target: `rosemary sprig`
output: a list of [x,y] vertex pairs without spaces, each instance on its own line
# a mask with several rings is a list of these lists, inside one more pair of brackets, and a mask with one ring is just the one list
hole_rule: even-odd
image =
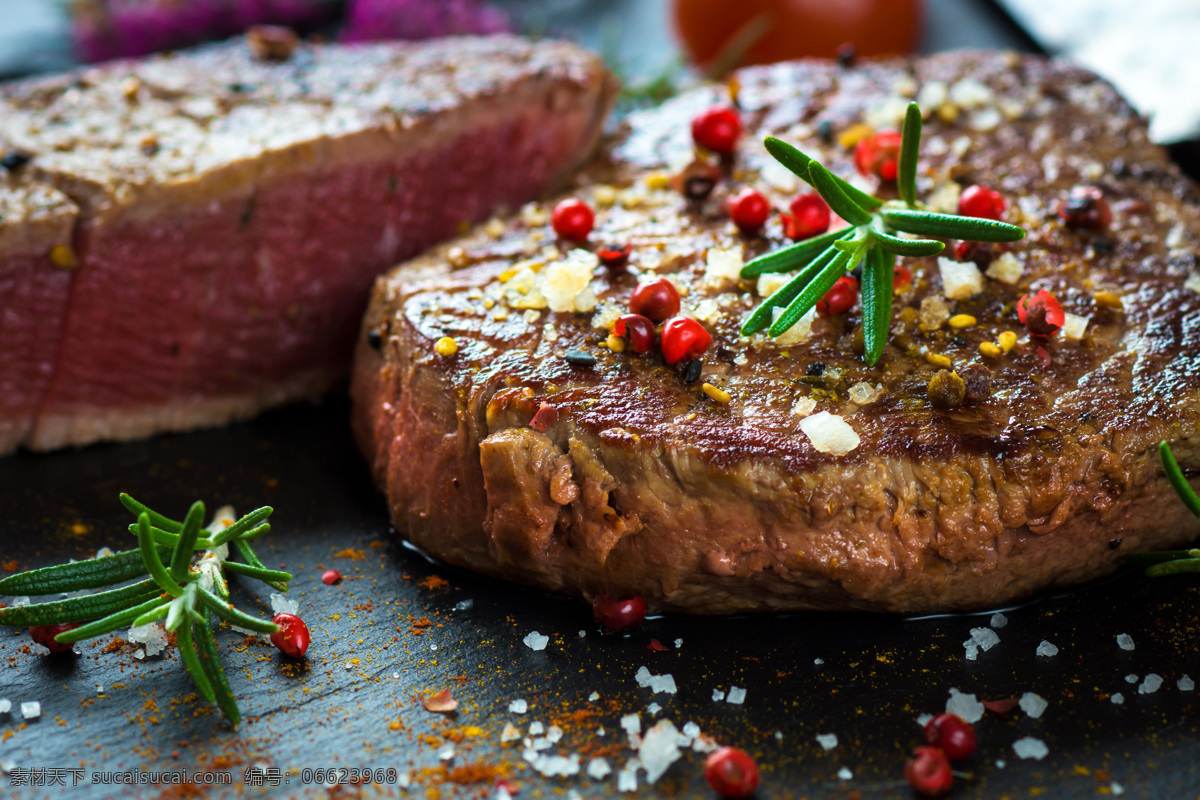
[[[1150,577],[1156,577],[1187,572],[1200,572],[1200,549],[1193,548],[1188,550],[1129,553],[1125,559],[1133,565],[1146,567],[1145,574]],[[1158,454],[1166,476],[1179,497],[1191,513],[1200,519],[1200,498],[1192,489],[1175,459],[1167,442],[1161,441],[1158,447]]]
[[[85,623],[55,636],[57,642],[69,644],[126,627],[164,621],[166,629],[175,633],[182,661],[203,698],[218,705],[232,724],[240,722],[240,713],[223,670],[211,626],[213,614],[241,627],[264,633],[275,633],[279,626],[241,611],[231,604],[225,570],[264,582],[285,592],[292,575],[265,567],[250,544],[269,531],[270,506],[256,509],[225,528],[203,528],[204,503],[194,502],[182,523],[163,516],[124,493],[120,502],[138,518],[129,530],[138,537],[138,548],[108,556],[28,571],[0,580],[0,595],[45,595],[111,586],[142,577],[138,582],[89,595],[19,607],[0,608],[0,625],[25,627]],[[245,563],[227,560],[230,543],[240,553]]]
[[[920,109],[914,101],[907,107],[898,163],[898,201],[886,201],[860,191],[793,146],[771,136],[763,141],[769,154],[799,177],[811,185],[837,215],[851,224],[849,228],[815,237],[755,258],[742,267],[741,278],[756,278],[762,274],[799,271],[794,279],[767,298],[745,320],[740,333],[745,337],[766,329],[769,336],[778,337],[810,311],[843,274],[864,262],[862,295],[864,359],[871,366],[882,356],[890,328],[895,256],[934,256],[945,248],[945,243],[935,238],[902,238],[899,233],[974,241],[1011,242],[1025,237],[1021,228],[998,221],[937,213],[922,209],[916,199],[915,177],[922,123]],[[773,320],[776,307],[784,310]]]

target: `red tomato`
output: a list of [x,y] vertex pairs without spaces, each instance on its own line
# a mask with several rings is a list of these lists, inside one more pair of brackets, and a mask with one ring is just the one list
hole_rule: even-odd
[[859,56],[909,53],[915,48],[922,26],[922,1],[918,0],[673,0],[672,16],[676,34],[691,60],[703,66],[709,66],[732,39],[751,23],[769,25],[768,30],[748,49],[738,65],[769,63],[808,56],[833,58],[842,44],[852,43]]

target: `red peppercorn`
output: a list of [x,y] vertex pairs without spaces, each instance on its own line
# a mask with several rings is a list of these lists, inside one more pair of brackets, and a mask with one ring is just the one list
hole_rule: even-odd
[[958,215],[996,220],[1000,219],[1007,206],[1005,199],[999,192],[980,185],[973,185],[962,192],[959,199],[958,208]]
[[745,188],[729,200],[728,206],[730,217],[735,224],[744,234],[752,235],[761,229],[766,222],[770,213],[770,203],[762,193],[750,188]]
[[750,755],[738,748],[726,746],[714,751],[706,758],[704,772],[705,777],[712,789],[727,800],[739,800],[750,796],[759,785],[759,771],[756,763]]
[[901,289],[911,284],[912,280],[912,272],[906,267],[898,265],[894,268],[893,289]]
[[1112,220],[1111,210],[1100,189],[1092,186],[1076,186],[1070,192],[1067,198],[1059,202],[1057,213],[1064,223],[1070,227],[1079,229],[1098,230],[1108,228]]
[[924,729],[925,737],[928,744],[941,749],[949,759],[956,761],[967,758],[974,752],[976,745],[976,734],[973,725],[955,714],[943,713],[927,722]]
[[653,345],[655,336],[654,324],[646,317],[638,314],[627,314],[617,319],[611,330],[612,335],[625,339],[629,348],[635,353],[642,354],[648,352]]
[[845,313],[853,307],[857,299],[858,287],[857,281],[849,276],[843,276],[833,285],[816,305],[817,313],[821,316],[831,316]]
[[1035,293],[1023,295],[1017,303],[1018,318],[1032,336],[1047,337],[1056,333],[1065,323],[1065,314],[1061,306],[1051,293],[1044,289]]
[[921,795],[927,797],[938,797],[947,793],[951,788],[953,777],[950,763],[946,755],[941,749],[934,747],[920,747],[915,750],[912,758],[907,761],[905,767],[905,776],[911,786]]
[[322,582],[328,585],[334,585],[340,582],[344,576],[338,570],[327,570],[322,573],[321,578]]
[[829,206],[818,193],[802,194],[790,203],[790,212],[780,215],[785,234],[793,240],[797,241],[809,238],[826,232],[831,224],[831,212]]
[[664,358],[668,364],[674,364],[686,359],[694,359],[704,353],[712,343],[711,336],[703,326],[695,320],[687,317],[674,317],[663,326],[661,337],[661,347]]
[[633,597],[618,600],[607,595],[598,595],[593,602],[593,614],[594,620],[613,632],[635,629],[644,621],[647,610],[647,605],[641,597]]
[[672,283],[664,278],[660,278],[639,285],[632,293],[629,306],[631,312],[645,317],[656,323],[661,322],[677,314],[680,308],[680,298],[678,292]]
[[631,245],[627,244],[622,246],[614,245],[604,245],[597,249],[596,254],[600,261],[607,267],[614,270],[622,268],[626,265],[632,249]]
[[727,105],[717,105],[704,110],[693,119],[691,127],[693,139],[697,145],[720,155],[729,155],[734,152],[741,130],[741,117],[735,109]]
[[57,642],[54,637],[59,634],[79,627],[81,623],[77,622],[69,622],[59,624],[29,627],[29,634],[35,642],[49,649],[51,653],[61,653],[71,651],[74,645]]
[[301,658],[308,649],[310,638],[309,630],[303,621],[296,615],[285,613],[279,613],[274,616],[273,621],[281,629],[269,636],[272,644],[285,654],[294,658]]
[[861,174],[868,177],[876,176],[886,181],[895,181],[898,173],[898,160],[902,136],[897,131],[883,130],[861,139],[855,147],[854,158],[856,167]]
[[579,242],[586,240],[593,227],[594,221],[594,212],[587,204],[580,200],[571,198],[559,202],[553,210],[551,220],[554,231],[562,239]]

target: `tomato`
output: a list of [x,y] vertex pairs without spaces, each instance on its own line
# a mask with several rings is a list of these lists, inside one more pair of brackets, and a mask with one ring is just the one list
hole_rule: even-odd
[[915,48],[922,28],[922,1],[918,0],[672,0],[672,15],[676,33],[690,59],[701,66],[709,66],[732,38],[758,17],[767,21],[771,28],[751,46],[737,65],[769,63],[808,56],[832,58],[842,44],[852,43],[860,56],[909,53]]

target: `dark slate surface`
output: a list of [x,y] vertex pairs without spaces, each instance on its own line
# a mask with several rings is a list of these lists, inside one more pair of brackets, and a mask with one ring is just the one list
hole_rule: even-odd
[[[919,743],[918,714],[942,710],[951,686],[993,700],[1035,691],[1050,703],[1042,719],[986,716],[978,726],[980,751],[961,765],[955,797],[1096,797],[1112,791],[1111,780],[1135,798],[1195,797],[1200,787],[1200,703],[1175,685],[1184,673],[1200,678],[1200,650],[1194,645],[1200,584],[1186,578],[1150,581],[1132,573],[1010,611],[998,645],[969,663],[961,642],[989,616],[915,620],[821,615],[727,619],[656,618],[628,638],[602,636],[580,602],[492,582],[432,564],[398,543],[346,430],[347,403],[335,398],[323,407],[298,406],[228,429],[38,456],[25,454],[0,460],[0,549],[23,568],[90,556],[101,546],[126,547],[132,539],[116,493],[130,490],[157,508],[180,515],[194,497],[244,510],[263,503],[275,506],[274,531],[260,549],[265,562],[296,573],[291,593],[314,634],[307,659],[292,663],[268,645],[222,627],[217,637],[246,720],[235,732],[196,696],[174,653],[140,662],[108,637],[86,645],[81,656],[34,657],[23,632],[0,637],[0,698],[42,703],[42,718],[23,726],[17,712],[0,720],[0,762],[8,768],[82,768],[82,783],[70,796],[129,796],[129,790],[93,783],[93,771],[224,770],[240,785],[250,764],[291,771],[279,789],[236,786],[217,795],[326,794],[326,787],[302,786],[304,768],[394,768],[415,781],[407,796],[491,796],[497,769],[520,785],[520,797],[616,796],[615,776],[544,779],[522,765],[520,743],[499,743],[505,722],[558,724],[566,734],[550,752],[606,754],[616,767],[632,756],[618,725],[621,715],[638,711],[648,727],[652,701],[678,726],[693,720],[719,741],[749,749],[763,768],[762,798],[909,798],[902,771],[905,755]],[[690,751],[643,797],[711,797],[701,773],[702,756]],[[413,693],[450,688],[462,706],[448,719],[423,711]],[[679,693],[654,695],[633,680],[642,665],[674,676]],[[243,580],[235,589],[241,606],[269,615],[267,587]],[[1044,739],[1051,753],[1042,761],[1021,761],[1011,744],[1025,735]],[[19,771],[0,778],[14,798],[57,796],[62,789],[11,786]],[[1143,695],[1124,676],[1154,672],[1165,680],[1158,693]],[[747,688],[743,706],[713,702],[712,689]],[[188,797],[193,788],[141,787],[141,796]],[[544,652],[532,652],[521,640],[534,629],[552,638]],[[340,568],[347,580],[332,588],[319,581],[321,568]],[[386,783],[359,788],[364,796],[404,794]],[[1034,654],[1043,638],[1061,648],[1053,659]],[[826,753],[815,740],[824,733],[836,733],[839,746]],[[454,742],[455,760],[440,763],[438,749]],[[1114,638],[1131,634],[1137,649],[1121,651]],[[507,711],[518,697],[530,703],[525,716]],[[652,637],[671,649],[666,653],[646,650]],[[455,612],[454,605],[469,598],[474,608]],[[484,779],[459,785],[447,777]]]

